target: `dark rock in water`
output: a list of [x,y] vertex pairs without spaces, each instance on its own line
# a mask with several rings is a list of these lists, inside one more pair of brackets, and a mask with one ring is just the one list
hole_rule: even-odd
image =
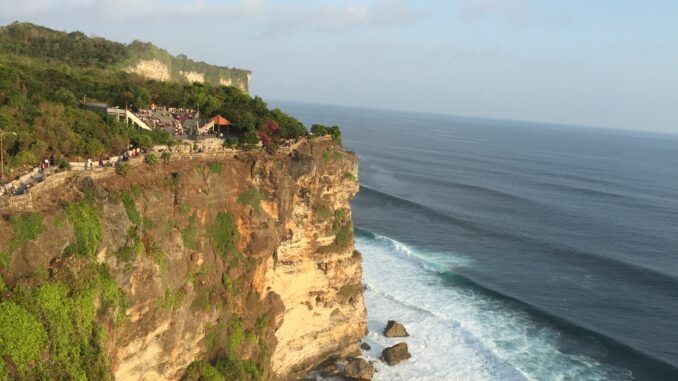
[[351,380],[370,381],[373,376],[375,371],[373,365],[365,360],[361,358],[350,358],[344,370],[343,376],[347,379]]
[[405,337],[409,336],[404,326],[396,321],[389,320],[385,329],[383,333],[386,337]]
[[406,343],[399,343],[391,347],[385,348],[382,353],[381,360],[385,362],[390,366],[395,365],[404,360],[411,358],[411,355],[408,351],[408,347]]
[[321,374],[322,377],[338,377],[341,373],[339,367],[335,364],[331,364],[322,369]]
[[369,351],[371,348],[369,344],[365,342],[363,342],[362,344],[361,342],[360,348],[361,348],[366,351]]

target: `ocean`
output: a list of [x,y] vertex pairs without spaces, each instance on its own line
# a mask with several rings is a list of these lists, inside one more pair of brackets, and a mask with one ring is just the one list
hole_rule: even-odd
[[[362,253],[369,333],[364,340],[373,347],[366,355],[378,365],[377,380],[678,380],[678,136],[627,131],[282,102],[272,104],[304,122],[341,126],[345,147],[360,155],[360,190],[352,204],[357,249]],[[413,358],[391,368],[377,360],[383,348],[399,341],[407,341]],[[404,339],[388,339],[380,335],[388,319],[404,323],[411,336]]]

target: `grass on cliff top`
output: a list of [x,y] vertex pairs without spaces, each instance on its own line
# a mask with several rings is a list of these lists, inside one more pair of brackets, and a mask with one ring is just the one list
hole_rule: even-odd
[[240,193],[237,199],[237,203],[243,205],[250,205],[257,215],[261,214],[262,210],[261,206],[261,202],[265,197],[259,190],[254,187],[251,187]]

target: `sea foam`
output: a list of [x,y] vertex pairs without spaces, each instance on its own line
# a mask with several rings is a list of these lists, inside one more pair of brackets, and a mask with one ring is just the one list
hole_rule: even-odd
[[[374,235],[375,238],[356,236],[356,245],[363,255],[364,278],[367,288],[365,293],[368,312],[368,334],[364,339],[373,348],[365,354],[367,358],[375,361],[378,370],[374,380],[442,380],[448,381],[463,380],[585,380],[631,380],[630,372],[603,365],[586,356],[563,353],[559,348],[559,335],[555,330],[541,325],[510,302],[491,297],[467,287],[456,287],[440,274],[453,274],[455,267],[479,265],[459,255],[423,251],[384,236]],[[412,358],[392,368],[377,360],[383,348],[401,341],[407,342]],[[397,320],[407,327],[410,338],[387,338],[381,335],[387,320]]]

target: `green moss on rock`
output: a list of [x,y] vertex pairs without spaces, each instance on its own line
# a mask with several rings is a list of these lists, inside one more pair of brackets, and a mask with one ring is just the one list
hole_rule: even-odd
[[103,234],[98,211],[93,201],[88,198],[79,202],[71,204],[66,207],[66,214],[74,229],[76,242],[68,247],[65,254],[77,254],[86,257],[94,257],[101,241]]

